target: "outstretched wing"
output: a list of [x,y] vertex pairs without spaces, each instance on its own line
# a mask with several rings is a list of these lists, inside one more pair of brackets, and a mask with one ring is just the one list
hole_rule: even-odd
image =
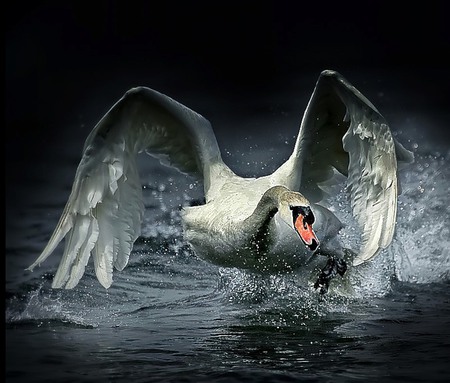
[[95,127],[86,140],[81,161],[77,169],[71,193],[61,217],[47,245],[39,257],[28,269],[31,270],[46,259],[55,249],[62,239],[66,238],[64,253],[53,281],[52,287],[74,288],[79,281],[92,253],[97,278],[106,289],[112,284],[113,267],[121,271],[126,265],[134,242],[139,235],[144,209],[141,186],[136,165],[136,154],[144,150],[165,164],[172,166],[183,172],[196,176],[204,181],[205,194],[208,194],[212,179],[222,169],[229,169],[223,164],[215,136],[208,121],[200,115],[168,97],[151,89],[141,87],[129,90],[106,114]]
[[291,183],[290,187],[299,190],[312,202],[318,202],[325,196],[319,185],[334,176],[333,168],[348,177],[347,182],[351,197],[351,203],[353,214],[362,230],[362,248],[352,264],[358,265],[374,257],[381,249],[385,248],[391,243],[395,227],[398,191],[397,162],[412,162],[413,158],[412,154],[393,138],[388,124],[371,102],[337,72],[331,71],[322,71],[303,118],[293,154],[287,162],[280,168],[280,172],[288,176]]

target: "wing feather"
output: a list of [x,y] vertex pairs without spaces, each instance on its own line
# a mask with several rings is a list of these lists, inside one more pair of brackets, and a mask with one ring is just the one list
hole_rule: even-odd
[[72,288],[77,285],[84,272],[89,259],[93,255],[95,271],[99,281],[106,289],[113,283],[113,268],[121,270],[126,266],[134,243],[140,233],[144,207],[142,199],[142,191],[135,159],[137,153],[144,151],[158,158],[165,164],[203,180],[205,193],[208,198],[213,180],[221,172],[231,172],[222,160],[215,136],[207,120],[185,106],[162,94],[148,88],[139,87],[129,91],[105,114],[86,139],[81,160],[76,173],[71,193],[62,215],[46,247],[29,269],[30,270],[44,261],[56,248],[62,239],[66,238],[65,249],[52,285],[56,288]]
[[333,168],[347,177],[348,188],[350,192],[352,212],[362,230],[362,247],[358,255],[354,260],[354,265],[358,265],[372,258],[391,243],[394,234],[399,186],[397,175],[398,163],[410,163],[414,159],[411,153],[395,140],[386,121],[371,102],[337,72],[331,71],[323,71],[319,78],[302,120],[299,134],[293,153],[287,162],[277,171],[276,176],[288,179],[288,186],[295,190],[300,190],[311,202],[318,202],[325,197],[320,185],[324,181],[330,180],[334,173]]

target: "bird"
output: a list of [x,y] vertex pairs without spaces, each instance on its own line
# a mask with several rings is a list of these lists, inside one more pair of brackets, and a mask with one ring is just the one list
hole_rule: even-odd
[[[281,273],[304,269],[312,259],[327,259],[313,286],[322,293],[327,292],[331,279],[346,272],[349,253],[351,266],[356,267],[368,262],[391,244],[395,229],[398,196],[400,191],[398,172],[400,164],[411,163],[415,157],[393,135],[386,120],[368,99],[337,71],[324,69],[319,75],[301,121],[292,154],[271,174],[258,177],[241,177],[225,164],[211,124],[206,118],[168,96],[150,88],[141,86],[128,90],[97,123],[86,139],[68,200],[54,231],[42,252],[28,270],[32,271],[52,254],[64,238],[65,247],[52,283],[52,288],[73,289],[79,282],[92,255],[96,278],[105,289],[112,285],[114,269],[122,271],[127,264],[135,241],[140,236],[144,207],[136,157],[138,153],[144,152],[158,159],[162,165],[172,167],[201,181],[204,189],[204,202],[193,206],[184,206],[181,211],[183,236],[198,257],[221,267],[238,268],[257,273]],[[344,249],[339,238],[344,225],[334,213],[322,203],[327,194],[323,185],[334,180],[337,174],[345,176],[353,215],[361,231],[361,243],[358,250]]]

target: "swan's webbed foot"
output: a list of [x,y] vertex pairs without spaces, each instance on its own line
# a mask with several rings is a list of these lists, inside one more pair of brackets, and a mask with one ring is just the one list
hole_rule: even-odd
[[330,281],[338,274],[341,276],[343,276],[347,269],[347,264],[343,259],[332,256],[329,256],[327,262],[325,266],[321,271],[316,282],[315,281],[314,288],[316,289],[320,288],[320,294],[323,295],[328,291]]

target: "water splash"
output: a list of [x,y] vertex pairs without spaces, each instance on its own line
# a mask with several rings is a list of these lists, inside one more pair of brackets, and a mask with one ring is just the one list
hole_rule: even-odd
[[5,311],[5,321],[8,325],[12,325],[16,326],[21,325],[34,324],[40,327],[50,323],[53,326],[57,325],[92,328],[97,324],[89,323],[82,317],[82,313],[72,312],[66,309],[66,300],[63,298],[61,290],[51,290],[46,287],[46,282],[40,284],[34,289],[29,292],[25,295],[14,295],[10,300],[8,306]]
[[406,171],[402,175],[403,193],[399,198],[396,240],[393,247],[396,253],[395,261],[398,279],[405,282],[426,283],[450,281],[450,150],[444,154],[438,153],[430,154],[416,153],[416,162]]

